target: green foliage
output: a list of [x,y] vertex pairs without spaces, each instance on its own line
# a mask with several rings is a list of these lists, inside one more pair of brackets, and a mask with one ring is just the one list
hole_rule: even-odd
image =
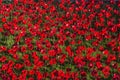
[[6,42],[5,42],[8,48],[11,48],[13,46],[14,42],[14,36],[11,35],[6,38]]

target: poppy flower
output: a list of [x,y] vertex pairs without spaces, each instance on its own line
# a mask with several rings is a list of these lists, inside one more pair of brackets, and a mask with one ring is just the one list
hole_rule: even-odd
[[109,77],[110,73],[110,67],[109,66],[105,66],[102,71],[102,73],[103,73],[105,78]]
[[52,65],[56,64],[56,59],[54,58],[52,59],[50,59],[49,64]]

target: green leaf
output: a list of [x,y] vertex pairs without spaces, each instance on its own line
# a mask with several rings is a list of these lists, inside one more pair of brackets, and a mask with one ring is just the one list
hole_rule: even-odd
[[18,54],[21,59],[23,55],[23,53],[19,52],[18,52],[16,53]]
[[2,78],[0,78],[0,80],[2,80]]
[[87,74],[87,80],[94,80],[91,78],[91,74]]
[[8,47],[8,48],[12,47],[12,46],[14,43],[14,36],[11,35],[7,37],[6,43]]

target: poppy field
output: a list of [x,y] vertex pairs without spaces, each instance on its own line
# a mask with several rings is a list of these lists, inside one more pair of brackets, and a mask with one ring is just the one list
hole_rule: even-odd
[[13,2],[5,3],[1,0],[0,1],[0,80],[120,80],[120,1],[108,0],[110,1],[98,0],[73,0],[75,1],[67,0],[36,0],[38,1],[30,0],[13,0]]

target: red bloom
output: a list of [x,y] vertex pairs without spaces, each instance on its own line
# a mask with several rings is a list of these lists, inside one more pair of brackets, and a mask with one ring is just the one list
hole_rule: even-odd
[[91,35],[87,35],[86,37],[86,41],[88,41],[92,39]]
[[109,53],[109,51],[108,50],[104,50],[103,53],[104,55],[108,55]]
[[66,49],[67,52],[71,52],[71,47],[69,46],[67,46]]
[[66,57],[66,55],[62,55],[62,56],[59,61],[62,65],[65,61]]
[[56,55],[56,51],[54,50],[49,50],[48,52],[49,56],[55,56]]
[[0,0],[0,6],[2,4],[2,0]]
[[44,55],[43,58],[43,60],[48,61],[49,60],[49,56],[48,55]]
[[18,0],[14,0],[14,5],[17,5],[18,4]]
[[21,69],[23,66],[24,65],[17,63],[19,64],[15,64],[14,68],[17,69]]
[[39,71],[36,72],[37,78],[38,80],[42,80],[43,76]]
[[55,70],[51,72],[51,79],[54,79],[58,77],[58,72],[59,71]]
[[37,67],[41,68],[44,64],[44,62],[40,61],[38,61],[36,65]]
[[0,62],[4,63],[6,61],[6,57],[5,56],[1,56],[3,57],[0,57]]
[[109,66],[105,66],[102,71],[102,73],[103,73],[105,78],[107,78],[110,74],[110,67]]
[[8,49],[4,46],[0,46],[0,52],[5,51]]
[[34,70],[30,70],[29,72],[29,76],[30,74],[31,76],[35,74]]
[[8,65],[7,64],[3,64],[2,67],[3,72],[4,71],[8,69]]
[[68,46],[66,47],[66,51],[67,51],[69,56],[72,57],[74,54],[72,51],[70,46]]
[[81,76],[86,76],[86,72],[84,71],[82,71],[80,72]]
[[56,63],[56,59],[54,58],[50,60],[49,63],[51,65],[57,64]]
[[120,71],[120,66],[118,69],[119,73]]
[[98,69],[102,68],[102,66],[101,62],[96,62],[96,65]]
[[2,18],[2,22],[5,23],[7,21],[6,18]]
[[24,46],[21,47],[21,52],[24,52],[22,53],[26,52],[26,47]]
[[0,28],[0,33],[3,32],[3,28]]
[[25,60],[24,62],[26,66],[31,66],[31,64],[29,60]]

